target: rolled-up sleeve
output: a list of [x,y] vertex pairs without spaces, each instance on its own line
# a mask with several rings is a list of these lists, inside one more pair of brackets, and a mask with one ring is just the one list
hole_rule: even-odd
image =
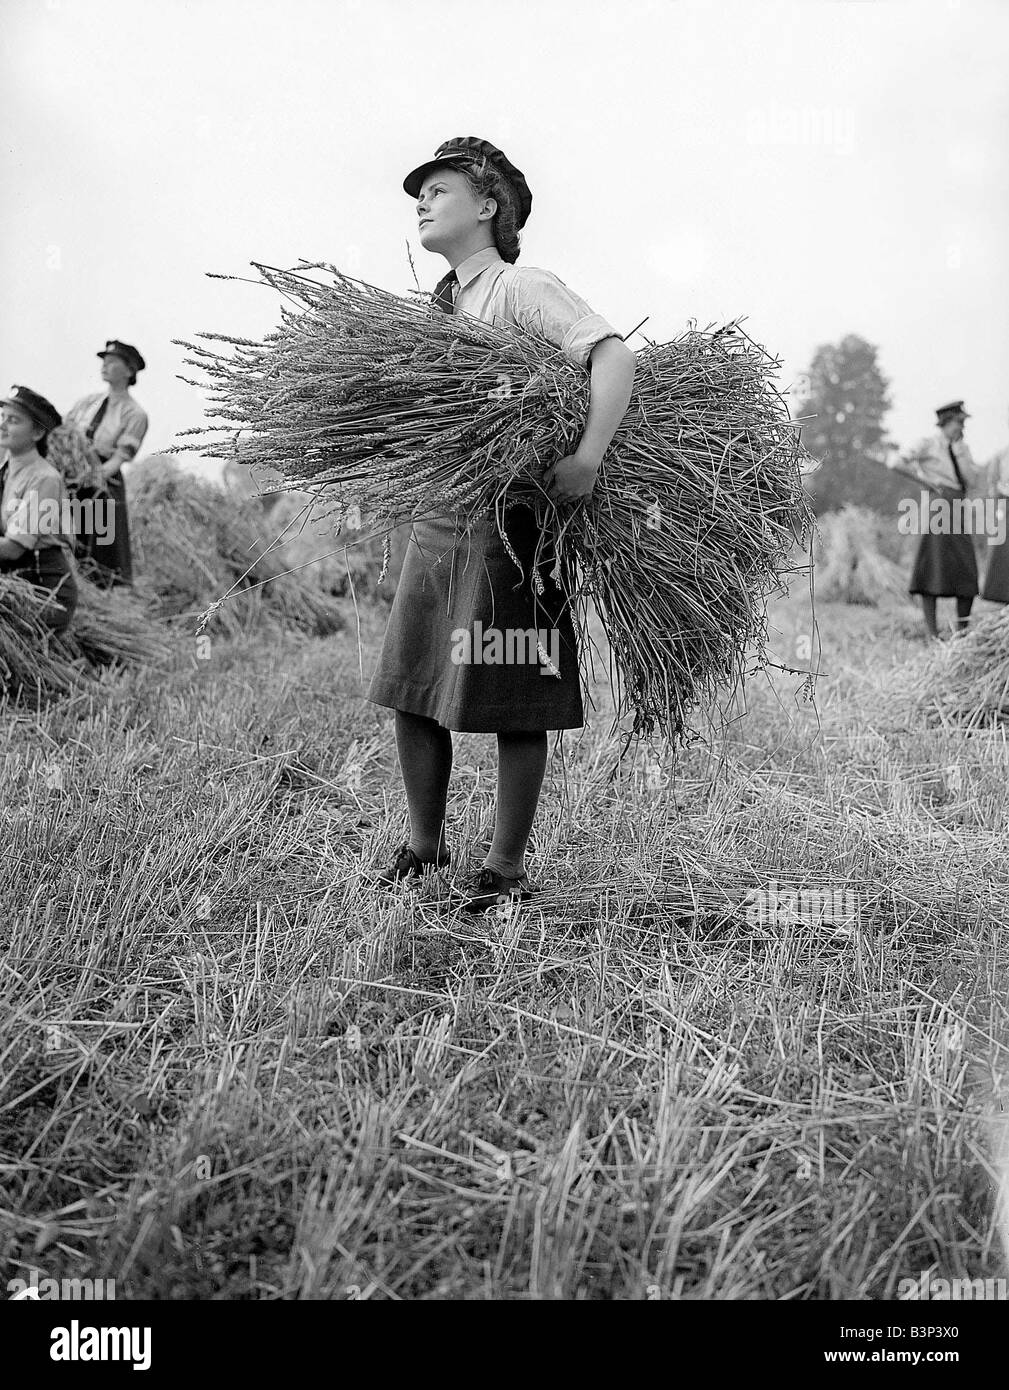
[[128,459],[132,459],[139,450],[148,429],[148,417],[142,408],[131,403],[128,410],[124,412],[123,428],[115,441],[115,451],[123,453]]
[[538,334],[556,345],[570,361],[579,366],[586,367],[593,348],[605,338],[622,336],[601,315],[594,313],[589,305],[550,272],[533,267],[517,267],[507,290],[509,307],[517,323],[528,332]]

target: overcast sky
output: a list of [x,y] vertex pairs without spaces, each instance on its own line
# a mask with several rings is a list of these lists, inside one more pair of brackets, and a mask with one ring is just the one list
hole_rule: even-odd
[[134,392],[152,421],[144,451],[170,448],[176,431],[202,422],[202,399],[178,379],[183,353],[170,342],[206,330],[258,337],[276,319],[272,291],[206,279],[205,271],[245,274],[252,259],[283,266],[318,258],[383,287],[409,289],[408,240],[424,287],[432,287],[446,263],[420,249],[402,177],[450,135],[474,134],[498,144],[525,173],[535,197],[520,259],[552,270],[625,333],[647,315],[649,336],[669,339],[692,317],[703,324],[746,315],[748,331],[784,359],[784,384],[805,370],[817,345],[856,332],[878,344],[895,400],[888,427],[901,444],[931,428],[935,405],[963,396],[972,415],[967,436],[981,459],[1009,441],[1009,3],[981,0],[513,0],[506,7],[450,0],[4,0],[0,41],[0,170],[3,193],[0,340],[1,385],[28,384],[65,411],[76,397],[101,388],[95,352],[112,336],[137,344],[149,363]]

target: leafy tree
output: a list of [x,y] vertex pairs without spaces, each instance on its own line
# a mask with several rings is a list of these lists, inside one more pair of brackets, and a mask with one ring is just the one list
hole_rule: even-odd
[[888,446],[883,421],[891,403],[888,393],[889,384],[878,366],[876,346],[851,333],[838,344],[824,344],[816,350],[809,372],[799,387],[795,417],[816,416],[801,425],[801,440],[820,466],[805,479],[817,515],[853,503],[890,515],[907,489],[906,481],[885,469],[882,461]]

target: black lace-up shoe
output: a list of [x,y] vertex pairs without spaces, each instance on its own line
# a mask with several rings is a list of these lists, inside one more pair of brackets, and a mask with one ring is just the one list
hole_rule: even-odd
[[420,880],[424,874],[446,866],[450,863],[451,855],[446,851],[436,864],[429,861],[422,861],[405,842],[399,849],[393,862],[375,877],[378,886],[389,887],[403,880]]
[[473,882],[468,886],[462,907],[464,911],[478,912],[502,905],[528,900],[535,892],[525,874],[517,878],[507,877],[490,868],[484,867],[479,870]]

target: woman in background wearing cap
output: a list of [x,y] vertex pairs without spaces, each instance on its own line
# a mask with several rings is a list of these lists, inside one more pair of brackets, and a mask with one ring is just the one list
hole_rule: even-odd
[[[145,362],[135,346],[111,339],[97,355],[102,359],[101,377],[108,383],[107,391],[91,394],[75,402],[63,422],[82,431],[94,452],[111,506],[112,515],[107,535],[97,536],[91,531],[82,529],[77,535],[77,553],[85,572],[104,585],[133,582],[125,483],[120,472],[122,464],[135,458],[148,429],[148,416],[129,393],[128,387],[135,384],[137,373],[145,367]],[[82,498],[101,496],[99,490],[83,486],[76,494]],[[88,509],[81,508],[81,517],[86,518]]]
[[56,632],[68,627],[79,600],[72,558],[72,536],[61,528],[67,496],[61,476],[46,460],[48,433],[60,425],[60,414],[48,400],[25,387],[17,386],[0,404],[0,570],[51,592],[55,601],[44,612],[45,621]]
[[[924,485],[931,495],[950,503],[966,497],[968,487],[983,485],[986,471],[975,464],[963,436],[963,422],[968,417],[961,400],[937,409],[937,431],[903,453],[895,451],[885,460],[886,466]],[[939,638],[935,605],[939,597],[954,597],[957,605],[957,631],[967,628],[974,597],[978,597],[978,573],[972,537],[969,533],[934,533],[926,529],[922,534],[908,592],[921,596],[927,630],[931,639]]]
[[[366,698],[396,711],[397,743],[412,833],[378,881],[385,885],[422,876],[426,869],[450,861],[443,833],[453,752],[451,731],[496,732],[499,754],[495,824],[491,847],[467,894],[466,908],[476,911],[531,894],[524,860],[547,761],[547,731],[583,726],[577,641],[567,600],[569,580],[556,584],[549,543],[537,569],[545,587],[534,604],[530,580],[538,532],[532,508],[518,505],[506,512],[504,526],[524,572],[520,581],[492,514],[465,529],[456,515],[414,523],[379,662]],[[550,339],[574,364],[590,372],[590,402],[584,431],[575,451],[549,468],[543,480],[551,499],[561,508],[590,497],[602,458],[628,406],[636,360],[615,329],[549,271],[517,266],[520,230],[530,211],[531,195],[523,175],[497,148],[476,137],[460,137],[445,144],[404,180],[404,189],[415,201],[422,247],[445,257],[451,269],[435,289],[435,304],[446,312],[464,313],[486,322],[517,325]],[[495,664],[459,661],[457,633],[520,632],[545,627],[553,634],[560,679],[532,663]]]

